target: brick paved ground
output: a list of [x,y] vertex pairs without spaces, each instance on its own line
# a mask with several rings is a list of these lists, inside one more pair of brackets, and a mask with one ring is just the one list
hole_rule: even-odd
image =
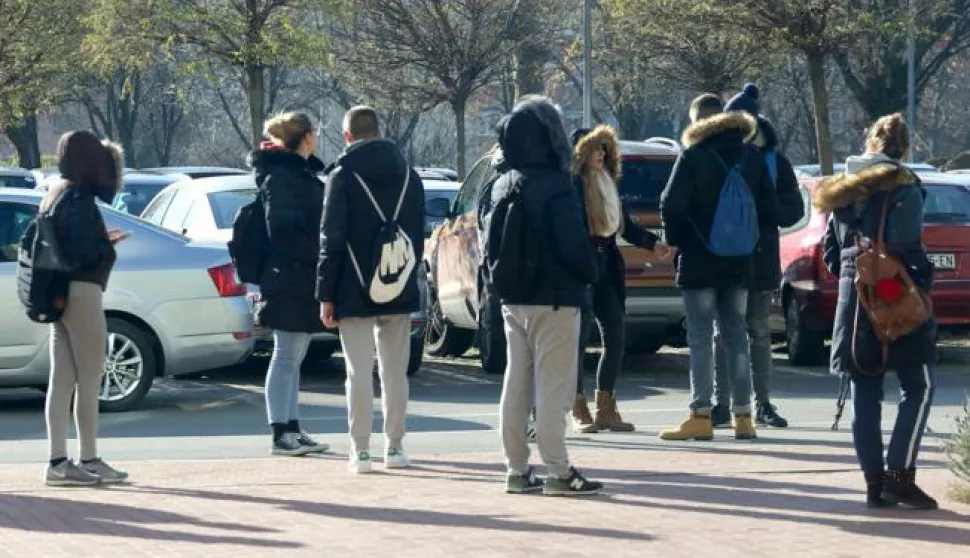
[[[851,450],[846,444],[757,442],[706,446],[616,445],[604,438],[601,447],[573,450],[577,465],[607,482],[610,494],[585,500],[503,495],[501,468],[496,454],[433,457],[416,456],[419,467],[406,471],[355,477],[346,474],[342,458],[273,459],[125,463],[136,483],[109,489],[49,489],[39,486],[40,467],[24,465],[0,466],[0,557],[75,556],[379,556],[436,558],[499,557],[685,556],[731,558],[767,552],[780,557],[857,557],[970,556],[970,508],[946,501],[939,512],[869,511],[859,504],[863,497]],[[930,449],[920,480],[933,493],[943,497],[953,477],[943,468],[940,450]]]

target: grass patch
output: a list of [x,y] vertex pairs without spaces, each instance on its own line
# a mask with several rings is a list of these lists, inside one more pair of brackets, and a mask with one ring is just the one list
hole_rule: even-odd
[[962,482],[953,487],[953,497],[958,501],[970,503],[970,399],[964,403],[963,411],[956,421],[956,429],[946,445],[946,452],[950,460],[951,469],[957,478]]

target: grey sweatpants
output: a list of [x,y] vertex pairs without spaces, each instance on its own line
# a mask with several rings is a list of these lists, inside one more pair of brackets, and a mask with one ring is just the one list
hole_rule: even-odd
[[536,434],[538,450],[551,476],[567,479],[570,472],[570,463],[565,443],[566,417],[575,397],[577,366],[577,346],[580,329],[580,313],[578,308],[558,308],[535,306],[503,305],[502,310],[507,341],[507,365],[500,405],[500,432],[507,469],[510,474],[524,474],[528,466],[530,452],[525,436],[527,420],[534,402],[536,409]]
[[350,438],[353,452],[369,451],[369,443],[372,432],[374,387],[372,372],[376,347],[382,391],[383,428],[388,448],[402,449],[409,392],[407,369],[410,356],[410,315],[392,315],[373,318],[348,318],[340,320],[339,329],[347,370],[346,392]]
[[102,304],[102,289],[98,284],[83,282],[71,282],[67,302],[63,317],[51,326],[50,354],[51,368],[45,411],[47,424],[50,460],[68,457],[66,446],[67,432],[71,413],[70,402],[75,390],[74,417],[79,443],[79,459],[88,460],[98,457],[96,443],[98,423],[100,379],[106,356],[107,339],[106,322]]

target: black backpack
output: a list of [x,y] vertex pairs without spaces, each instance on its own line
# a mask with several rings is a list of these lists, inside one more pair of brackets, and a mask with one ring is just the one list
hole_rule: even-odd
[[18,257],[17,278],[18,296],[30,320],[37,323],[53,323],[61,319],[65,310],[69,291],[70,275],[73,269],[57,239],[54,217],[55,211],[65,197],[73,194],[66,191],[48,210],[39,213],[27,228],[21,240]]
[[267,229],[265,213],[261,194],[257,194],[254,200],[240,208],[233,222],[232,237],[227,244],[232,263],[241,282],[258,285],[269,254],[270,241]]
[[538,240],[528,221],[525,211],[521,185],[514,185],[505,195],[495,203],[485,220],[486,228],[484,251],[485,276],[500,298],[516,301],[525,301],[533,297],[538,287],[540,271],[541,249]]

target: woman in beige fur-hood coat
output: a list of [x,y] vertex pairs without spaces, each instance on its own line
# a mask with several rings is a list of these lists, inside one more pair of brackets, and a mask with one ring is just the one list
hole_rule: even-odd
[[584,309],[580,348],[580,369],[594,318],[600,329],[604,349],[597,370],[596,401],[596,417],[591,416],[583,391],[582,369],[578,375],[577,390],[572,416],[575,430],[586,433],[601,431],[633,431],[633,425],[623,421],[616,408],[614,393],[617,377],[621,368],[625,346],[625,264],[616,239],[621,237],[632,245],[658,252],[662,257],[668,253],[658,236],[638,225],[631,217],[621,200],[618,185],[621,177],[620,142],[613,127],[602,125],[590,130],[578,130],[574,135],[575,150],[572,172],[579,196],[591,245],[596,253],[600,269],[599,279],[592,287],[592,298]]

